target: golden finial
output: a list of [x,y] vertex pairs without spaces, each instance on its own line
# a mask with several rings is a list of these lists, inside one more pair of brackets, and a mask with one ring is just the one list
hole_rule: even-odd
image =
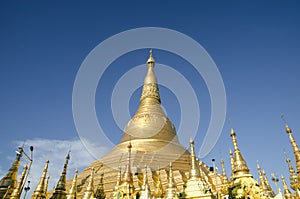
[[155,63],[155,61],[152,55],[152,49],[150,49],[150,55],[148,60],[147,61],[147,65],[149,66],[153,66],[155,65],[151,65]]
[[243,176],[251,176],[249,172],[249,169],[243,157],[242,156],[240,151],[238,147],[236,136],[236,134],[233,128],[231,128],[231,130],[230,134],[232,138],[232,142],[234,147],[234,156],[233,161],[234,159],[233,166],[234,164],[233,177],[235,178]]
[[292,131],[289,127],[285,118],[284,115],[281,115],[281,118],[285,124],[286,133],[289,134],[293,133],[292,132]]
[[156,170],[157,180],[156,184],[155,188],[156,188],[155,190],[155,194],[154,194],[156,198],[162,198],[164,194],[164,193],[160,177],[160,169],[158,168],[157,172]]
[[132,149],[131,141],[129,141],[129,143],[127,147],[128,149],[127,163],[124,174],[123,175],[122,182],[126,182],[130,184],[133,184],[133,178],[131,170],[131,147]]
[[19,151],[16,151],[17,156],[12,165],[7,173],[0,181],[1,190],[0,191],[0,198],[4,198],[5,193],[7,196],[11,194],[11,193],[9,190],[16,188],[17,184],[17,180],[18,170],[20,163],[20,159],[23,153],[23,148],[21,147],[19,147]]
[[148,189],[149,190],[150,189],[148,183],[147,169],[147,165],[146,164],[144,168],[143,181],[142,190],[144,190],[144,191]]
[[47,160],[41,177],[39,183],[36,188],[33,195],[32,194],[31,199],[33,199],[46,198],[45,187],[45,182],[48,169],[49,160]]
[[57,199],[66,198],[67,193],[66,192],[66,179],[68,163],[70,159],[70,150],[69,150],[65,159],[65,162],[62,173],[61,172],[60,178],[56,186],[53,194],[51,198],[52,199]]
[[49,182],[50,176],[49,174],[45,181],[44,191],[45,193],[46,198],[49,198],[47,197],[48,189],[48,184]]
[[67,196],[67,199],[76,199],[77,197],[77,181],[78,169],[76,169],[75,172],[74,179],[73,177],[72,185]]
[[25,165],[19,181],[17,186],[13,191],[10,197],[10,199],[19,199],[22,192],[22,187],[24,182],[28,167],[29,166]]
[[286,182],[284,176],[281,177],[282,181],[284,190],[284,198],[287,199],[293,199],[294,198],[291,192],[288,187]]
[[168,183],[166,191],[166,198],[175,198],[176,192],[176,185],[174,181],[172,166],[172,162],[170,162],[170,166],[169,173]]
[[[281,117],[284,121],[286,123],[285,127],[287,135],[288,134],[290,141],[290,142],[292,146],[295,158],[296,167],[297,171],[297,174],[298,182],[300,182],[300,151],[295,139],[294,139],[292,131],[287,124],[285,119],[284,118],[283,114]],[[300,186],[299,184],[298,186]]]
[[221,161],[222,173],[222,178],[223,184],[227,184],[228,183],[228,179],[226,173],[224,162],[223,158]]
[[190,171],[189,178],[191,179],[195,179],[195,180],[200,178],[200,172],[198,164],[196,158],[194,147],[194,142],[192,138],[190,138],[190,148],[191,152],[190,156],[191,160]]
[[286,157],[286,161],[288,165],[290,176],[290,185],[293,190],[297,190],[298,180],[297,176],[293,167],[291,163],[291,160],[290,160],[284,150],[284,153]]
[[89,199],[94,198],[94,167],[91,168],[91,173],[89,181],[85,192],[84,193],[83,199]]

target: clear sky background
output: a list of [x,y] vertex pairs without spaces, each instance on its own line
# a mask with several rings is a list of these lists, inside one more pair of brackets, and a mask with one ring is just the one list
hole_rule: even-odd
[[[224,81],[227,98],[227,117],[221,136],[211,153],[202,160],[211,166],[211,159],[216,158],[218,167],[221,158],[225,159],[228,176],[231,172],[228,152],[232,146],[229,134],[230,129],[229,120],[236,131],[239,146],[252,173],[257,179],[256,163],[257,159],[269,177],[271,172],[288,177],[288,170],[283,152],[284,148],[294,164],[294,155],[280,115],[284,114],[300,145],[300,106],[300,77],[300,1],[192,1],[188,2],[178,1],[133,1],[129,2],[115,1],[106,2],[94,1],[85,2],[81,1],[31,1],[27,2],[1,1],[0,6],[0,148],[0,176],[4,175],[15,156],[14,152],[17,146],[25,142],[25,146],[33,145],[35,149],[35,159],[30,179],[34,182],[39,179],[45,160],[50,159],[51,187],[56,182],[61,171],[66,153],[71,147],[71,159],[68,177],[72,177],[76,166],[81,170],[94,160],[83,148],[75,128],[72,113],[72,90],[77,71],[85,58],[92,49],[110,36],[129,29],[143,27],[162,27],[177,30],[193,38],[203,46],[216,63]],[[116,127],[108,107],[113,85],[123,73],[135,66],[145,63],[148,57],[148,49],[126,54],[116,60],[106,72],[100,82],[96,97],[96,108],[107,116],[101,122],[113,142],[118,143],[121,137],[122,131]],[[196,138],[196,151],[199,151],[205,133],[207,129],[210,115],[210,101],[206,86],[200,76],[195,76],[192,69],[182,60],[170,53],[164,51],[154,50],[155,59],[159,62],[173,67],[190,80],[197,94],[201,112],[200,128]],[[160,87],[163,105],[169,117],[178,129],[180,110],[175,96],[166,88]],[[141,90],[136,90],[129,104],[131,115],[136,111]],[[105,154],[103,150],[98,155]]]

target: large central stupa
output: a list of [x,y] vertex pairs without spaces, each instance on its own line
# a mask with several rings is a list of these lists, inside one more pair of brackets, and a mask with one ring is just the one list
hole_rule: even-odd
[[[175,180],[178,188],[183,189],[184,182],[186,182],[190,168],[190,153],[186,150],[184,146],[179,143],[175,128],[172,122],[168,119],[161,106],[161,101],[156,77],[154,71],[155,61],[152,55],[152,51],[150,51],[150,56],[147,62],[148,71],[145,78],[139,107],[135,114],[125,127],[122,137],[121,142],[117,145],[107,154],[103,157],[89,165],[83,172],[79,174],[77,183],[80,188],[78,195],[81,195],[84,190],[86,185],[85,181],[90,174],[92,167],[95,171],[94,182],[96,185],[100,180],[101,174],[103,174],[104,191],[108,194],[112,193],[116,184],[119,167],[123,173],[127,163],[126,161],[128,154],[128,145],[131,144],[131,170],[135,187],[141,186],[143,180],[138,177],[146,164],[148,168],[150,177],[149,182],[151,189],[155,187],[155,171],[160,170],[161,181],[163,186],[167,186],[168,180],[169,163],[171,162]],[[206,165],[202,164],[202,171],[208,178],[209,169]],[[71,180],[69,180],[67,185],[71,186]]]

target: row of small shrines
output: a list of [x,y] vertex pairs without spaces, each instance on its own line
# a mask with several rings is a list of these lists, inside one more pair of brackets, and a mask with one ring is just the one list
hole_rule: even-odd
[[[203,163],[197,159],[194,149],[194,142],[190,140],[190,147],[191,151],[190,155],[191,161],[190,165],[189,178],[184,184],[184,188],[179,191],[175,182],[171,162],[168,168],[168,184],[163,186],[160,177],[159,169],[156,173],[157,176],[155,184],[155,188],[151,191],[148,181],[147,166],[144,167],[142,186],[135,187],[133,181],[133,175],[131,171],[131,144],[128,145],[128,156],[125,170],[123,172],[119,169],[114,190],[112,196],[107,197],[103,187],[103,173],[98,186],[94,187],[94,169],[91,169],[91,174],[83,196],[79,197],[77,193],[77,175],[78,171],[76,170],[70,190],[66,190],[66,175],[68,164],[70,157],[68,153],[63,171],[51,196],[48,191],[48,185],[49,175],[47,178],[47,173],[49,161],[47,161],[39,182],[31,198],[32,199],[74,199],[78,198],[89,199],[96,199],[113,198],[117,199],[126,198],[138,199],[167,198],[189,198],[222,199],[232,198],[243,199],[269,199],[273,198],[296,199],[300,198],[299,190],[300,186],[300,152],[290,128],[286,125],[286,131],[289,136],[295,155],[297,174],[293,168],[290,160],[287,156],[286,159],[290,174],[290,186],[295,192],[291,192],[283,176],[281,178],[284,190],[282,194],[279,188],[277,194],[274,193],[264,171],[257,165],[259,180],[259,184],[250,173],[248,167],[239,150],[234,130],[231,130],[231,134],[234,151],[230,152],[230,156],[232,173],[229,179],[226,174],[223,161],[221,161],[222,169],[222,174],[214,174],[219,177],[220,181],[219,185],[213,183],[206,179],[201,171],[200,166]],[[21,147],[16,158],[8,172],[0,181],[0,199],[19,199],[24,189],[25,182],[29,172],[30,166],[25,166],[19,180],[17,180],[18,170],[23,152]]]

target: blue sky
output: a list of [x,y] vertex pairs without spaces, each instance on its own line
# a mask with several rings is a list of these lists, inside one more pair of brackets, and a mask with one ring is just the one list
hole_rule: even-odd
[[[292,150],[280,116],[284,114],[300,145],[299,104],[300,66],[299,62],[300,46],[300,3],[296,1],[192,1],[188,3],[177,1],[157,1],[105,2],[95,1],[85,2],[81,1],[17,2],[1,2],[0,9],[0,111],[0,131],[1,135],[0,146],[0,170],[2,174],[9,168],[17,143],[25,141],[28,145],[35,144],[41,148],[36,148],[36,173],[40,173],[38,165],[44,165],[46,158],[62,156],[56,166],[61,171],[65,154],[70,147],[74,149],[72,153],[79,153],[81,149],[75,150],[80,144],[72,116],[72,93],[74,81],[81,64],[92,49],[109,37],[125,30],[142,27],[160,27],[172,29],[184,33],[201,44],[214,60],[223,78],[227,97],[227,117],[220,139],[210,154],[203,159],[207,164],[211,164],[211,158],[225,159],[227,171],[231,174],[228,158],[228,151],[232,147],[229,132],[230,128],[229,119],[237,134],[240,148],[254,176],[257,177],[256,160],[260,162],[262,168],[269,174],[273,172],[288,178],[288,170],[284,160],[283,149],[294,160]],[[103,121],[105,127],[114,143],[118,143],[122,131],[116,127],[107,107],[110,98],[112,86],[122,74],[137,65],[144,64],[148,56],[148,49],[128,53],[116,60],[105,73],[98,86],[96,97],[96,107],[98,111],[103,110],[107,116]],[[196,150],[199,151],[203,139],[202,134],[207,130],[210,114],[210,101],[206,86],[200,76],[194,75],[193,70],[182,60],[170,53],[154,49],[155,59],[161,63],[174,67],[190,81],[197,94],[201,111],[200,129],[196,138]],[[168,115],[178,129],[180,111],[174,94],[161,86],[162,103]],[[129,105],[131,115],[136,110],[140,94],[139,89],[133,95]],[[42,153],[57,153],[57,149],[51,148],[51,141],[62,147],[58,154],[53,157]],[[82,168],[93,160],[85,156],[85,160],[72,166]],[[73,176],[73,170],[68,175]],[[44,145],[40,142],[49,143]]]

